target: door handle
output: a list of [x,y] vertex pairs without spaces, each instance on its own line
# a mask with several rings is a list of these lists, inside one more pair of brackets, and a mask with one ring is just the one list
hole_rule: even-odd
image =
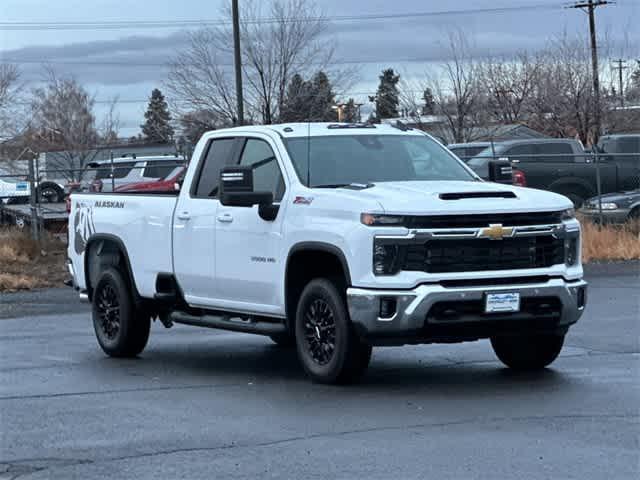
[[190,213],[186,211],[184,211],[182,212],[177,214],[177,218],[181,220],[187,221],[190,220]]
[[218,221],[224,223],[231,223],[233,220],[233,218],[231,214],[229,213],[218,214],[217,219]]

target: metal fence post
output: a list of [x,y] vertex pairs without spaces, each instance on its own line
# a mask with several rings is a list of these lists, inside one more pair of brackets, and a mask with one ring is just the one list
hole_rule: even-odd
[[39,230],[37,208],[37,197],[35,175],[36,175],[35,168],[35,159],[33,158],[29,160],[28,167],[30,191],[29,199],[30,207],[30,214],[31,234],[34,241],[39,244]]
[[114,162],[113,151],[110,151],[110,158],[111,170],[111,174],[112,192],[115,191],[115,185],[114,166]]
[[602,199],[601,196],[602,192],[601,181],[601,177],[598,147],[594,145],[593,150],[595,155],[596,177],[596,184],[598,200],[598,214],[600,227],[603,223]]

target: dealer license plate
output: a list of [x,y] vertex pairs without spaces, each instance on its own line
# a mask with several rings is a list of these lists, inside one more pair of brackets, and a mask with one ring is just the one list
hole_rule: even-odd
[[520,311],[520,294],[516,292],[502,292],[500,293],[487,293],[485,299],[485,313],[493,313],[516,312]]

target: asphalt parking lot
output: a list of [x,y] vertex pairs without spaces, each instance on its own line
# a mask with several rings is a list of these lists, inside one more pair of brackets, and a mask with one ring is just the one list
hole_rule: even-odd
[[86,306],[78,304],[68,289],[0,296],[0,479],[146,478],[295,478],[574,479],[640,479],[640,263],[589,266],[586,273],[590,286],[588,311],[570,333],[561,357],[546,371],[533,374],[513,374],[497,362],[487,341],[463,344],[376,349],[367,375],[359,385],[340,387],[314,385],[306,379],[293,351],[279,348],[260,337],[180,326],[167,330],[155,323],[149,345],[139,360],[107,359],[97,347]]

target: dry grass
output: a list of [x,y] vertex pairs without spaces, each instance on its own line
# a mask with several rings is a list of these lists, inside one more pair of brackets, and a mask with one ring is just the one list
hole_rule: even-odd
[[31,239],[27,231],[12,229],[0,229],[0,291],[12,291],[42,287],[61,286],[63,281],[66,277],[65,260],[66,256],[64,243],[45,234],[40,247]]
[[622,225],[609,225],[600,227],[588,221],[582,221],[583,239],[583,262],[604,261],[636,260],[640,259],[640,221],[633,222]]

